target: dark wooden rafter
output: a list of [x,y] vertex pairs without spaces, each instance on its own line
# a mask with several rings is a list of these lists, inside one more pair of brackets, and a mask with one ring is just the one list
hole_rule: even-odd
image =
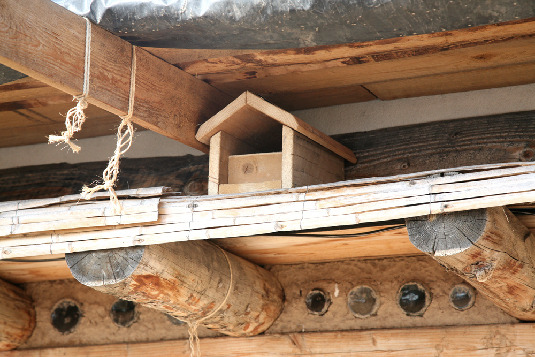
[[486,209],[451,213],[434,216],[408,219],[407,226],[411,242],[423,252],[428,254],[446,268],[462,277],[493,302],[511,315],[523,320],[535,321],[535,237],[505,206]]
[[27,296],[23,290],[6,282],[0,280],[0,351],[4,351],[13,349],[24,343],[31,335],[35,326],[35,312],[32,300]]
[[206,241],[191,241],[178,243],[67,254],[66,261],[74,277],[83,284],[102,292],[127,300],[151,307],[180,319],[193,322],[199,320],[201,324],[231,336],[247,336],[256,335],[264,331],[272,324],[282,311],[283,293],[281,285],[271,273]]
[[[23,3],[14,0],[0,2],[0,59],[1,63],[72,95],[81,95],[84,71],[86,24],[82,18],[51,2],[43,0],[35,0]],[[194,139],[197,126],[221,109],[231,100],[227,95],[149,53],[141,48],[136,48],[137,66],[133,121],[142,126],[201,150],[207,151],[207,147]],[[125,115],[127,111],[130,83],[132,45],[93,24],[91,32],[91,71],[88,102],[117,115]]]

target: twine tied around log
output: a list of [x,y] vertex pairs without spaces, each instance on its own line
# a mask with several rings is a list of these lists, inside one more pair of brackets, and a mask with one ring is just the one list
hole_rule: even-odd
[[224,299],[219,306],[207,315],[201,318],[196,320],[184,319],[188,326],[190,357],[201,357],[200,340],[197,333],[197,328],[201,322],[214,316],[226,303],[231,293],[234,281],[234,276],[232,266],[230,260],[226,251],[219,246],[214,245],[221,250],[225,257],[228,264],[230,276],[230,281],[228,289],[226,295]]
[[77,101],[76,106],[72,108],[67,112],[65,122],[66,130],[61,133],[61,135],[49,135],[48,140],[49,143],[54,143],[58,144],[62,142],[67,143],[74,153],[78,153],[81,148],[72,142],[71,139],[73,135],[81,130],[82,126],[86,119],[84,111],[88,107],[87,98],[89,91],[90,63],[91,23],[88,18],[84,18],[86,22],[85,58],[83,89],[82,94],[73,96],[73,100]]
[[103,183],[93,187],[83,186],[82,191],[82,197],[89,200],[95,192],[102,190],[108,190],[110,194],[110,199],[115,213],[121,213],[122,207],[119,201],[116,193],[114,189],[119,173],[119,162],[122,155],[131,147],[133,139],[134,131],[133,125],[131,120],[133,113],[135,91],[136,65],[136,46],[132,46],[132,56],[131,73],[129,95],[128,111],[127,115],[119,117],[122,119],[117,131],[117,140],[114,154],[110,159],[108,165],[103,172]]

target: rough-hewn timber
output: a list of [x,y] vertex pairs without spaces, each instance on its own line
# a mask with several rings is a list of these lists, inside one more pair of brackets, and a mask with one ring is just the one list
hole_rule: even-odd
[[498,306],[510,314],[522,320],[535,320],[535,248],[535,236],[505,207],[458,212],[427,217],[408,219],[407,225],[411,242],[422,251],[430,255],[444,267],[462,277]]
[[161,245],[66,254],[66,260],[74,277],[83,284],[92,287],[98,291],[154,308],[183,320],[192,322],[200,320],[203,325],[231,336],[247,336],[256,335],[264,331],[272,324],[282,311],[283,293],[281,285],[271,273],[230,253],[226,253],[220,248],[208,242],[202,241],[191,241]]
[[[21,1],[7,0],[0,3],[0,55],[1,63],[72,95],[81,95],[84,75],[86,27],[84,19],[54,3],[42,0]],[[138,47],[134,53],[137,59],[134,103],[132,120],[139,125],[198,149],[207,151],[207,147],[194,139],[197,126],[220,110],[232,100],[229,96]],[[125,115],[128,110],[133,49],[131,44],[93,24],[91,28],[91,64],[88,93],[88,102],[117,115]]]

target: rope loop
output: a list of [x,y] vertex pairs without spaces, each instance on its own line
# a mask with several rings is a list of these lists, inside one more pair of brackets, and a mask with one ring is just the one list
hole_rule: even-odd
[[84,73],[83,91],[82,94],[73,96],[73,100],[77,102],[76,106],[67,112],[65,122],[66,130],[60,133],[62,135],[49,135],[48,140],[49,143],[54,143],[59,144],[63,142],[68,145],[74,153],[78,153],[81,149],[78,145],[74,144],[71,139],[75,133],[81,131],[83,123],[85,122],[86,118],[84,111],[88,106],[87,98],[89,91],[90,65],[91,43],[91,23],[88,18],[84,18],[86,22],[86,37],[85,50]]

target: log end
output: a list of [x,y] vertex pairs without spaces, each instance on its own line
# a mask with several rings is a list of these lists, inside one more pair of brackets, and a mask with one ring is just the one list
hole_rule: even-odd
[[116,284],[129,277],[138,266],[143,256],[145,247],[141,246],[137,246],[120,249],[112,249],[74,253],[65,254],[65,260],[74,278],[84,285],[94,287]]
[[478,210],[464,211],[412,218],[406,220],[407,227],[409,234],[409,239],[414,246],[423,252],[435,256],[448,256],[460,253],[473,246],[480,236],[481,237],[485,229],[487,222],[487,209],[480,209]]

